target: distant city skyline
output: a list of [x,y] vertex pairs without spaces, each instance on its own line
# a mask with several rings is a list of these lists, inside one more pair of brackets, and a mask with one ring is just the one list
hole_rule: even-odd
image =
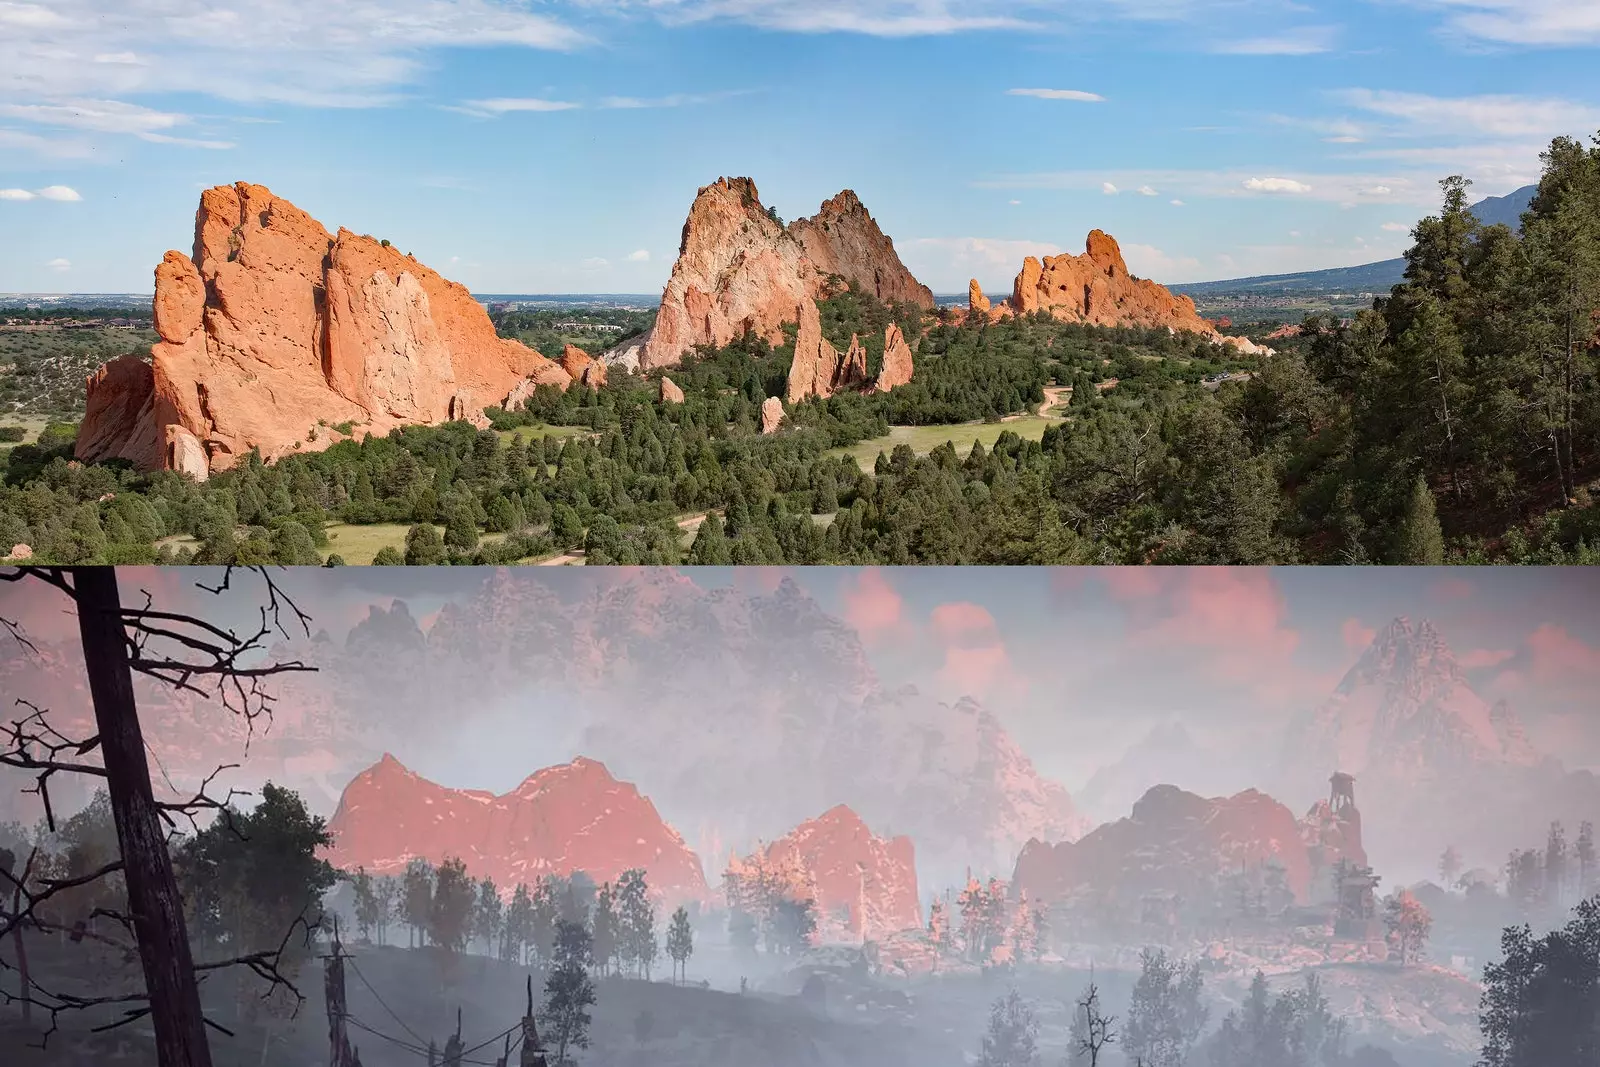
[[265,184],[326,224],[384,237],[477,293],[659,292],[695,190],[722,175],[749,175],[785,219],[811,214],[840,188],[855,188],[916,275],[937,292],[960,292],[970,276],[1003,291],[1026,255],[1079,250],[1091,227],[1117,235],[1133,272],[1169,283],[1351,265],[1398,255],[1415,220],[1437,206],[1436,180],[1457,171],[1475,179],[1475,196],[1501,195],[1538,178],[1539,153],[1556,134],[1584,137],[1600,128],[1600,96],[1591,77],[1600,28],[1589,0],[1095,0],[1068,6],[1043,0],[672,0],[668,2],[381,0],[351,8],[290,1],[65,0],[0,8],[0,292],[144,292],[165,249],[188,249],[200,189],[241,179]]

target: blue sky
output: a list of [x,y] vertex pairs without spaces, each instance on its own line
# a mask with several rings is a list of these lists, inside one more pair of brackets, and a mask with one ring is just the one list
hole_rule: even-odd
[[478,292],[654,292],[664,284],[694,190],[724,174],[748,174],[785,218],[811,213],[841,187],[856,188],[916,274],[938,291],[958,291],[972,275],[992,289],[1008,287],[1024,255],[1081,249],[1085,232],[1098,226],[1119,237],[1134,272],[1171,282],[1354,264],[1399,254],[1412,223],[1436,203],[1436,179],[1462,171],[1490,196],[1536,180],[1539,151],[1555,133],[1586,137],[1600,128],[1600,7],[1591,0],[372,0],[335,4],[302,0],[0,0],[0,291],[146,291],[163,250],[188,247],[199,189],[240,179],[266,184],[328,224],[382,236]]

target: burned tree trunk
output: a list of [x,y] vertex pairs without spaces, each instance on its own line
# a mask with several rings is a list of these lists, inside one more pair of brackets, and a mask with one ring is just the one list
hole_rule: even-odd
[[146,983],[160,1067],[210,1067],[211,1060],[182,906],[152,790],[135,700],[116,574],[110,567],[70,568],[88,680],[96,717],[100,748],[122,859],[128,901]]

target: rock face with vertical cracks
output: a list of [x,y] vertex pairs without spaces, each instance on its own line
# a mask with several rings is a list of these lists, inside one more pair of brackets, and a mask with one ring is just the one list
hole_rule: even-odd
[[153,313],[158,336],[149,362],[124,357],[104,366],[87,380],[87,408],[76,452],[81,460],[125,458],[142,469],[181,469],[199,477],[230,467],[254,448],[269,462],[297,451],[316,451],[348,435],[382,434],[399,425],[466,419],[483,424],[483,408],[502,404],[526,382],[566,387],[573,380],[562,368],[530,348],[497,336],[487,314],[463,285],[449,281],[386,243],[342,229],[332,236],[317,220],[263,186],[241,183],[207,189],[200,198],[192,255],[170,250],[157,268]]
[[636,365],[644,371],[675,365],[698,345],[722,346],[750,332],[776,345],[784,343],[782,324],[796,321],[796,310],[839,284],[889,302],[906,301],[931,310],[935,304],[930,290],[916,281],[856,195],[847,189],[823,204],[817,215],[784,226],[762,206],[755,184],[750,178],[722,178],[699,190],[683,229],[679,255],[663,295],[655,324],[642,342],[633,342],[608,354],[608,361]]

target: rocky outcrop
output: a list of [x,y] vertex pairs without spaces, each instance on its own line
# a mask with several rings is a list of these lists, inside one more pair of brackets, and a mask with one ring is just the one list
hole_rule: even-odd
[[581,348],[571,344],[566,344],[559,362],[562,368],[574,382],[594,388],[598,388],[606,383],[606,366]]
[[824,204],[818,215],[784,227],[762,206],[754,182],[748,178],[723,178],[699,190],[683,229],[680,249],[654,325],[642,341],[634,341],[606,355],[609,363],[635,362],[643,370],[675,365],[698,345],[722,346],[749,332],[778,345],[784,342],[783,323],[795,322],[798,308],[827,294],[834,279],[887,301],[904,300],[932,309],[932,293],[915,281],[854,193],[847,190]]
[[150,362],[117,360],[91,377],[76,456],[84,460],[125,458],[144,469],[186,469],[197,475],[229,467],[254,448],[269,462],[292,452],[322,449],[340,437],[328,428],[349,423],[357,434],[384,433],[398,425],[466,419],[481,423],[484,407],[504,404],[525,380],[565,387],[571,379],[560,367],[519,343],[499,338],[482,307],[463,286],[449,281],[386,243],[342,229],[332,236],[312,217],[260,185],[240,184],[207,189],[200,199],[192,256],[169,250],[157,268],[153,313],[158,336]]
[[818,920],[825,939],[876,940],[898,931],[920,928],[921,918],[913,843],[909,837],[878,838],[849,806],[838,805],[747,857],[731,856],[727,872],[737,878],[746,878],[757,872],[779,873],[795,883],[785,888],[791,896],[809,896],[815,901]]
[[970,314],[988,316],[993,308],[989,299],[985,296],[979,283],[976,279],[971,279],[969,283],[968,302],[968,310]]
[[901,262],[891,239],[884,234],[854,191],[846,189],[823,203],[815,216],[795,220],[788,229],[801,244],[814,267],[823,275],[841,278],[851,289],[871,294],[884,304],[909,303],[930,311],[935,304],[931,289],[917,281]]
[[505,891],[522,882],[532,887],[544,875],[568,876],[582,870],[598,883],[616,880],[625,869],[644,868],[653,892],[668,902],[706,900],[707,889],[700,860],[632,784],[617,781],[600,762],[583,758],[535,772],[513,791],[499,796],[485,791],[447,788],[419,776],[388,755],[350,781],[328,826],[333,842],[325,858],[345,871],[363,867],[371,874],[399,874],[414,857],[436,865],[450,857],[460,857],[473,878],[490,877]]
[[784,410],[782,402],[779,397],[768,397],[763,403],[761,409],[761,423],[760,432],[765,435],[775,433],[779,428],[784,418]]
[[31,559],[34,554],[31,546],[25,543],[17,543],[12,546],[6,558],[13,561],[25,561]]
[[807,299],[798,306],[796,313],[798,325],[790,369],[788,373],[785,399],[792,405],[810,397],[824,397],[832,395],[835,380],[838,376],[842,361],[838,352],[822,335],[819,311],[815,301]]
[[1224,337],[1215,324],[1200,316],[1191,298],[1173,293],[1152,281],[1131,276],[1115,239],[1097,228],[1088,234],[1084,254],[1026,258],[1014,282],[1012,296],[1003,306],[1006,313],[1024,315],[1042,311],[1060,320],[1109,327],[1130,326],[1196,333],[1218,343],[1231,344],[1246,355],[1271,356],[1272,350],[1243,338]]
[[1282,884],[1294,903],[1311,903],[1314,873],[1302,826],[1286,806],[1253,789],[1227,798],[1207,799],[1165,784],[1149,790],[1127,818],[1098,827],[1074,843],[1048,844],[1034,839],[1024,847],[1016,863],[1013,885],[1031,898],[1052,904],[1101,898],[1137,904],[1144,896],[1170,894],[1195,905],[1228,900],[1232,880],[1241,873],[1262,876],[1270,867],[1280,872]]
[[852,334],[849,348],[843,355],[823,337],[817,303],[808,300],[797,309],[798,327],[786,388],[785,400],[792,405],[812,397],[826,398],[848,389],[886,391],[910,381],[912,372],[912,353],[898,325],[891,322],[886,329],[884,357],[878,378],[868,381],[867,352],[858,335]]
[[913,354],[898,325],[891,322],[886,329],[884,358],[874,388],[879,392],[885,392],[910,382],[913,371]]
[[660,381],[660,401],[668,403],[683,403],[685,398],[682,389],[673,382],[670,378],[663,376]]

